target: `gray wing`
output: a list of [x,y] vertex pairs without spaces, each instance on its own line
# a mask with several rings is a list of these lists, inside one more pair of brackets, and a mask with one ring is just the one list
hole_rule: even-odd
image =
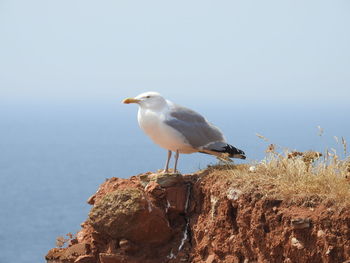
[[202,116],[196,112],[187,108],[183,107],[179,105],[173,104],[173,106],[170,110],[170,118],[164,121],[165,123],[180,132],[186,139],[192,147],[197,148],[201,146],[207,145],[209,143],[219,141],[225,141],[225,140],[221,132],[218,128],[206,121],[206,119]]

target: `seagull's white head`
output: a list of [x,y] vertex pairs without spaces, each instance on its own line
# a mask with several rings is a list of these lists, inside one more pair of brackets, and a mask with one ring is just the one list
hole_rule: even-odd
[[167,102],[166,101],[159,93],[155,92],[146,92],[139,95],[134,98],[127,98],[122,101],[125,104],[135,103],[139,104],[139,106],[143,108],[156,109],[160,109],[166,106]]

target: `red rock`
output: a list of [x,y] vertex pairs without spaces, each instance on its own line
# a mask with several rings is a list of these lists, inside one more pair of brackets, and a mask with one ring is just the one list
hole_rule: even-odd
[[92,209],[89,215],[90,221],[94,228],[99,232],[115,239],[119,239],[124,238],[136,243],[146,243],[159,244],[168,241],[171,236],[171,229],[163,211],[152,204],[141,190],[129,187],[106,194]]
[[95,263],[96,261],[96,260],[95,256],[91,255],[81,255],[83,256],[79,256],[74,262],[75,263]]
[[188,189],[187,185],[184,184],[180,186],[175,186],[166,188],[166,199],[169,203],[170,207],[175,210],[179,213],[184,213],[185,211],[186,202],[188,193]]
[[127,262],[124,255],[124,259],[122,256],[114,254],[100,253],[99,255],[99,259],[101,263],[125,263]]
[[53,249],[49,251],[46,257],[47,260],[55,260],[59,262],[75,262],[80,256],[84,256],[90,254],[90,245],[85,243],[79,243],[68,247],[64,249]]
[[142,184],[138,181],[129,179],[125,179],[113,177],[107,180],[102,184],[100,186],[97,192],[89,198],[87,202],[92,205],[99,202],[106,194],[114,191],[118,189],[119,190],[130,187],[135,188],[140,188]]
[[157,183],[153,181],[151,182],[149,182],[145,188],[145,192],[148,194],[149,194],[155,198],[160,199],[162,199],[165,195],[165,190]]
[[124,255],[116,254],[100,253],[99,255],[99,259],[101,263],[149,263],[147,262],[146,262],[142,259],[132,258]]
[[213,263],[215,259],[215,255],[211,254],[213,255],[209,255],[206,260],[205,263]]
[[[228,176],[220,176],[224,168],[217,170],[211,168],[197,174],[182,176],[144,174],[127,179],[112,178],[103,183],[89,202],[94,205],[90,213],[90,217],[82,226],[75,239],[68,248],[52,248],[46,256],[47,262],[66,263],[83,262],[96,259],[95,263],[178,263],[183,262],[204,263],[223,263],[262,262],[279,263],[283,262],[316,263],[348,262],[350,258],[350,208],[336,209],[331,210],[321,204],[312,209],[269,198],[260,194],[240,192],[239,198],[233,198],[232,189],[238,189],[239,185],[234,185]],[[185,210],[188,184],[192,187],[187,211]],[[184,236],[187,223],[189,232],[181,251],[178,251]],[[167,208],[167,200],[171,206]]]

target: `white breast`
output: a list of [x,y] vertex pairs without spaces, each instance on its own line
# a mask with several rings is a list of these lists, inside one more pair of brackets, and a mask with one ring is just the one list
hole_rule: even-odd
[[165,113],[155,112],[151,110],[139,108],[138,115],[138,121],[139,125],[144,132],[157,144],[161,147],[169,150],[174,151],[179,150],[180,153],[192,153],[197,151],[192,148],[182,134],[176,130],[169,126],[165,124]]

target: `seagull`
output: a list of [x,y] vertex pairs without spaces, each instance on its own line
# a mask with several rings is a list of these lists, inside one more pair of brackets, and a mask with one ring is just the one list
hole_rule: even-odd
[[174,103],[164,98],[158,92],[145,92],[133,98],[125,98],[122,103],[127,104],[134,103],[139,105],[138,114],[138,123],[141,129],[157,144],[168,151],[165,167],[163,173],[169,172],[169,164],[173,151],[175,154],[174,172],[177,172],[177,166],[180,153],[187,154],[198,152],[213,155],[222,160],[228,161],[232,158],[246,159],[244,152],[227,143],[221,131],[215,126],[209,122],[200,114],[192,110]]

